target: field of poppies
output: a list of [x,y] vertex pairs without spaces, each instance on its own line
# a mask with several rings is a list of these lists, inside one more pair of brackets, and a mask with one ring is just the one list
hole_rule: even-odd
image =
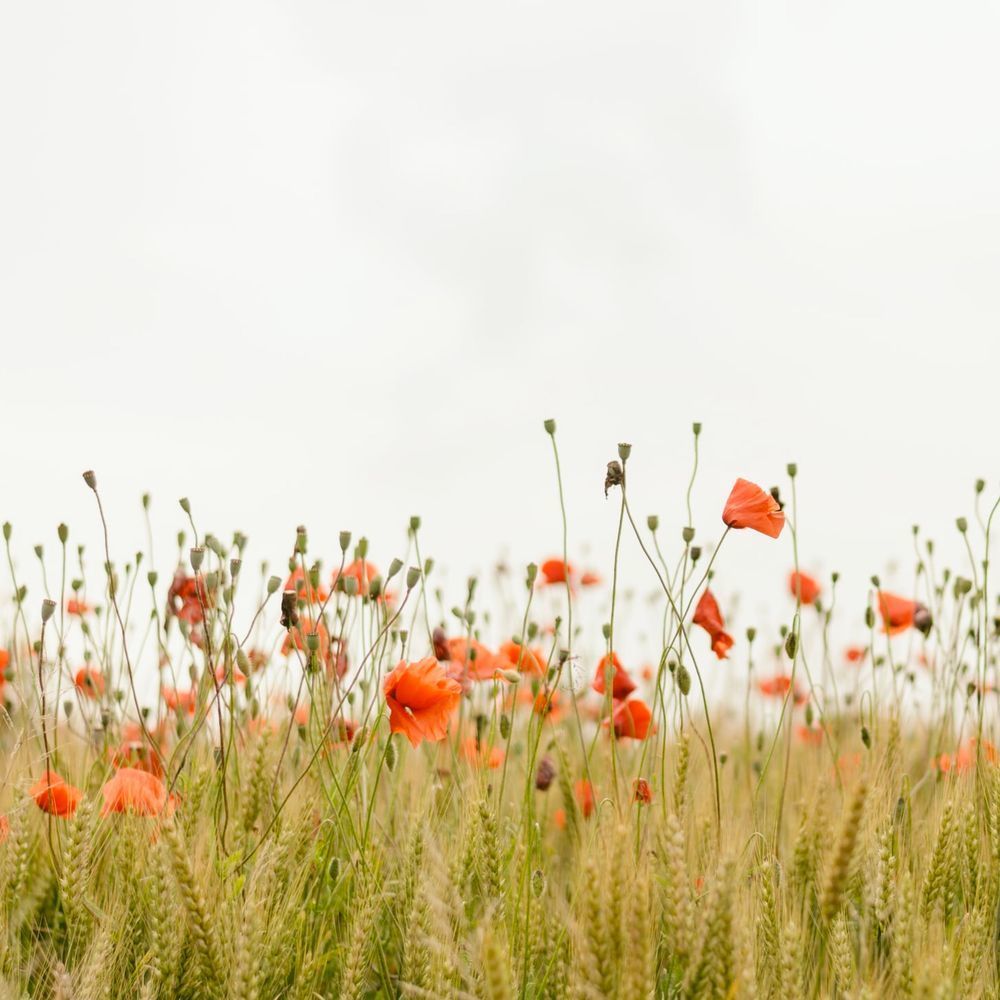
[[[603,488],[618,513],[605,573],[593,572],[569,548],[555,423],[544,423],[552,445],[551,505],[563,528],[537,562],[508,572],[507,600],[494,599],[490,581],[469,579],[459,593],[443,593],[413,517],[402,557],[374,565],[367,540],[342,532],[338,552],[314,553],[301,526],[273,570],[243,563],[248,539],[211,534],[183,499],[177,557],[158,573],[148,552],[114,562],[97,475],[84,473],[105,547],[84,557],[63,524],[32,566],[12,525],[3,525],[8,575],[0,619],[0,998],[599,998],[994,997],[1000,995],[1000,789],[993,694],[1000,623],[988,556],[994,510],[980,481],[969,494],[973,515],[956,523],[968,560],[955,568],[936,565],[934,545],[914,528],[914,561],[906,593],[891,593],[873,576],[865,606],[838,607],[836,574],[820,580],[798,563],[795,466],[772,488],[736,476],[712,526],[635,518],[628,491],[629,445],[608,464]],[[727,631],[726,540],[733,531],[787,552],[787,573],[773,584],[778,629]],[[625,594],[619,558],[625,547],[641,556],[644,586],[656,587],[654,642],[635,663],[621,655]],[[722,697],[707,684],[714,665],[727,658],[739,683]]]

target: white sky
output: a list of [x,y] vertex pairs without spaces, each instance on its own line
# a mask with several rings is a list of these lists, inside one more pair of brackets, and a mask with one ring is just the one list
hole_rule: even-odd
[[[589,542],[595,567],[608,571],[617,511],[600,486],[617,440],[633,442],[632,495],[637,513],[660,512],[668,539],[680,536],[692,419],[705,423],[696,515],[702,539],[718,537],[718,514],[734,477],[782,483],[787,460],[799,462],[803,563],[818,571],[841,570],[859,616],[866,578],[896,557],[909,567],[912,522],[950,541],[978,475],[998,490],[998,345],[1000,12],[984,4],[896,3],[405,4],[239,3],[12,3],[0,5],[0,398],[0,518],[13,521],[19,564],[30,567],[35,541],[55,552],[55,524],[65,519],[99,566],[95,511],[79,472],[96,468],[111,518],[114,556],[122,560],[142,544],[138,495],[150,489],[164,545],[182,523],[176,497],[190,495],[201,529],[251,535],[251,558],[281,562],[301,521],[330,560],[341,528],[370,535],[376,563],[402,552],[407,516],[423,515],[427,549],[459,579],[506,553],[516,565],[554,553],[559,543],[558,509],[543,417],[559,419],[574,550]],[[720,569],[720,590],[747,593],[745,606],[762,615],[790,562],[790,545],[757,537],[735,539]],[[649,586],[630,552],[630,581]]]

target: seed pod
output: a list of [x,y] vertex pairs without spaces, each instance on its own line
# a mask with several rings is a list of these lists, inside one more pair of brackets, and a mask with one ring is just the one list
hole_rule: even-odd
[[676,674],[679,689],[685,697],[689,694],[691,687],[691,677],[689,672],[683,664],[679,664],[677,669]]
[[390,772],[394,771],[398,758],[398,750],[395,741],[390,737],[386,745],[385,756],[385,765]]

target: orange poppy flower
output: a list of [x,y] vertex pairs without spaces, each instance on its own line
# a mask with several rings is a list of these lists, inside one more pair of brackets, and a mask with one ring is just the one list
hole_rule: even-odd
[[880,591],[878,595],[879,612],[883,623],[883,631],[890,635],[897,634],[915,626],[922,630],[929,627],[931,623],[930,613],[923,604],[889,593]]
[[372,580],[380,573],[375,565],[362,559],[358,559],[345,566],[342,572],[335,570],[333,574],[332,582],[335,588],[342,579],[353,579],[357,581],[359,595],[366,596],[369,592],[369,587]]
[[304,601],[308,604],[322,604],[328,600],[329,592],[321,586],[314,588],[310,585],[308,576],[301,566],[297,566],[291,573],[286,581],[283,589],[295,591],[298,599]]
[[504,661],[504,669],[519,669],[521,673],[539,677],[545,676],[545,659],[540,650],[533,650],[524,645],[509,640],[500,646],[498,652],[498,658]]
[[97,669],[84,667],[76,672],[74,680],[75,687],[87,698],[96,700],[103,696],[105,689],[105,681],[103,676]]
[[595,792],[591,782],[585,779],[580,779],[575,783],[574,790],[575,796],[584,818],[588,818],[593,814],[596,802]]
[[448,676],[434,657],[428,657],[416,662],[401,661],[385,679],[383,689],[390,712],[390,731],[403,733],[415,748],[424,740],[440,741],[447,733],[451,715],[458,705],[461,697],[461,686]]
[[58,774],[48,769],[42,778],[27,793],[33,798],[40,809],[50,814],[64,818],[72,816],[75,812],[82,798],[82,792],[77,788],[67,784]]
[[[976,738],[970,738],[952,755],[945,753],[931,761],[931,766],[942,773],[965,773],[976,765],[978,755]],[[995,766],[999,759],[996,747],[990,741],[983,741],[982,746],[983,759]]]
[[[763,678],[756,683],[760,693],[768,697],[784,698],[791,689],[792,681],[791,676],[778,674],[770,678]],[[795,705],[800,705],[807,701],[807,696],[796,683],[793,695],[793,701]]]
[[82,616],[92,611],[93,607],[81,600],[72,598],[67,600],[66,605],[66,611],[69,615],[76,616]]
[[565,810],[561,808],[557,808],[552,815],[553,821],[557,828],[561,830],[566,830],[566,815]]
[[[563,708],[558,690],[552,689],[547,691],[543,689],[533,698],[533,709],[534,713],[544,717],[547,722],[557,723],[564,713]],[[530,691],[526,691],[526,695],[530,698]]]
[[600,575],[593,571],[585,571],[582,575],[580,579],[581,586],[586,587],[599,585],[602,581]]
[[0,675],[8,668],[10,657],[9,651],[5,649],[0,649]]
[[162,779],[144,770],[124,766],[115,775],[102,786],[104,804],[101,810],[101,815],[106,816],[111,813],[128,813],[147,816],[172,813],[174,805],[173,796],[168,797],[166,787]]
[[[233,682],[237,684],[243,684],[248,680],[246,676],[235,663],[233,663],[231,673]],[[221,664],[216,668],[215,677],[218,684],[224,684],[228,682],[229,674],[227,671],[225,664]]]
[[606,676],[609,664],[612,668],[612,698],[617,699],[624,699],[636,689],[636,685],[616,655],[613,651],[600,659],[591,688],[603,695],[606,691]]
[[543,578],[543,583],[550,584],[565,583],[572,580],[575,575],[575,569],[571,564],[558,558],[551,558],[544,561],[539,568]]
[[648,706],[640,699],[630,699],[617,703],[612,715],[612,719],[604,722],[605,728],[613,723],[615,736],[620,739],[629,738],[640,740],[644,740],[650,732],[652,719],[652,714]]
[[696,607],[692,621],[694,625],[700,626],[709,634],[711,641],[711,647],[718,659],[725,659],[734,642],[732,636],[725,631],[723,618],[717,600],[708,588],[703,593]]
[[807,745],[817,746],[821,746],[823,741],[823,732],[821,728],[802,725],[796,726],[796,736],[799,741]]
[[477,766],[496,770],[502,765],[505,753],[502,747],[496,746],[491,747],[479,742],[473,735],[462,741],[460,749],[462,757]]
[[738,478],[735,483],[725,505],[722,518],[726,525],[734,529],[750,528],[773,538],[778,538],[784,526],[785,517],[778,502],[773,497],[758,486],[742,478]]
[[653,793],[648,781],[644,778],[636,778],[633,783],[633,800],[640,804],[650,804],[653,800]]
[[161,692],[165,705],[170,710],[175,712],[183,711],[192,716],[195,712],[197,697],[194,689],[184,690],[168,687],[162,687]]
[[867,647],[861,646],[849,646],[845,651],[845,658],[848,662],[853,664],[862,662],[865,658],[867,654]]
[[821,586],[815,578],[803,572],[792,571],[789,576],[789,589],[792,596],[797,597],[803,605],[812,605],[820,594]]
[[6,815],[0,814],[0,845],[8,839],[9,833],[9,820]]
[[[124,739],[116,748],[109,748],[108,754],[110,762],[116,769],[125,768],[133,768],[147,772],[158,777],[162,777],[163,771],[158,755],[150,752],[148,746],[140,739]],[[161,743],[161,753],[165,749]]]
[[212,606],[211,595],[208,593],[203,575],[199,574],[196,578],[187,576],[182,568],[178,566],[168,591],[167,602],[167,614],[172,614],[191,625],[201,624],[204,617],[204,610]]
[[483,644],[473,639],[467,640],[463,637],[446,640],[452,665],[448,672],[453,679],[492,680],[498,669],[507,669],[507,662],[499,658]]

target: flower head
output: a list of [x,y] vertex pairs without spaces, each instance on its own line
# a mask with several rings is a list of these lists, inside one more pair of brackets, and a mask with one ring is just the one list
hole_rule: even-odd
[[711,641],[711,647],[718,659],[725,659],[734,642],[731,635],[725,631],[723,618],[718,602],[710,590],[706,589],[703,593],[696,606],[693,618],[693,624],[702,627],[709,634]]
[[774,497],[756,485],[742,478],[737,478],[725,505],[722,518],[727,526],[735,529],[750,528],[776,539],[784,528],[785,517],[780,505]]
[[451,715],[458,705],[461,697],[461,688],[457,681],[447,676],[444,670],[434,657],[428,657],[416,662],[401,661],[385,679],[383,689],[390,712],[390,731],[403,733],[415,748],[424,740],[440,741],[447,733]]
[[33,798],[40,809],[47,813],[64,818],[72,816],[75,812],[82,798],[82,792],[77,788],[68,784],[57,774],[48,769],[41,779],[30,789],[28,794]]

